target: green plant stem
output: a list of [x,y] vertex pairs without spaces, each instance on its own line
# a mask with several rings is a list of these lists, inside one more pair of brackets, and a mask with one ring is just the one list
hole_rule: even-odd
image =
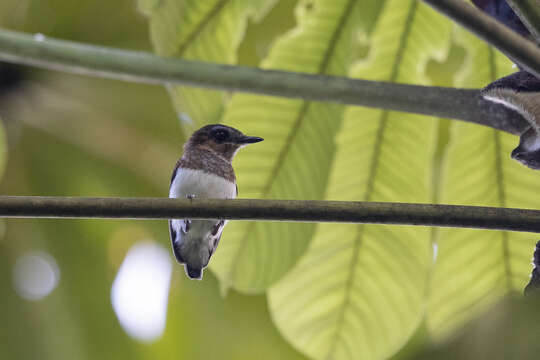
[[0,196],[0,217],[91,218],[167,219],[171,218],[255,220],[278,221],[323,222],[393,224],[457,227],[535,232],[540,232],[540,210],[534,210],[446,205],[396,203],[278,200],[242,199],[231,200],[215,199],[124,198],[39,197],[28,196]]
[[511,6],[514,11],[536,40],[537,43],[540,43],[540,2],[537,0],[505,0]]
[[429,115],[439,117],[457,119],[484,125],[519,135],[528,127],[527,122],[518,113],[483,99],[478,90],[420,86],[351,79],[347,78],[268,70],[238,66],[233,66],[158,57],[149,53],[120,50],[46,38],[0,29],[0,59],[7,61],[63,71],[154,84],[172,83],[293,98],[300,98],[313,101],[327,101]]
[[540,48],[534,43],[524,38],[500,23],[496,20],[475,8],[467,2],[462,0],[423,0],[437,10],[443,13],[475,34],[497,48],[516,61],[531,73],[540,78]]

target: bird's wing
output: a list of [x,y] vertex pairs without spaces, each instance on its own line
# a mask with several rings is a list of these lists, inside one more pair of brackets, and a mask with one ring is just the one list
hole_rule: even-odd
[[221,220],[215,224],[211,232],[211,236],[213,236],[212,245],[209,250],[209,258],[212,256],[219,243],[222,233],[223,229],[226,224],[226,221],[222,220]]
[[187,224],[185,220],[175,219],[171,219],[169,222],[169,229],[172,249],[176,259],[180,264],[184,264],[185,262],[180,253],[180,245],[184,240],[183,238],[187,232],[186,229]]
[[[179,245],[185,240],[184,238],[189,229],[189,224],[191,221],[187,219],[169,219],[169,230],[171,242],[173,253],[175,257],[180,264],[185,264],[185,260],[181,257]],[[181,159],[179,159],[175,165],[171,177],[170,184],[171,186],[176,176],[181,164]]]
[[180,166],[181,160],[180,158],[175,165],[171,177],[170,184],[171,186],[175,178],[177,172]]
[[212,247],[210,251],[210,257],[212,256],[216,249],[219,243],[222,233],[219,233],[217,237],[214,240],[213,246]]

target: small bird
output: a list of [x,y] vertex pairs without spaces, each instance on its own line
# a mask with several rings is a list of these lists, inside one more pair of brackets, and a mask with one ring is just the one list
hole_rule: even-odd
[[[235,173],[231,163],[238,150],[246,145],[263,141],[261,137],[247,136],[238,130],[224,125],[213,124],[205,126],[194,132],[184,146],[184,153],[177,163],[173,171],[170,185],[169,198],[210,198],[233,199],[237,196],[238,192]],[[222,219],[208,220],[170,219],[169,227],[173,253],[179,263],[184,265],[187,276],[192,279],[202,279],[203,270],[208,264],[210,258],[218,245],[223,229],[228,221]]]
[[524,70],[517,72],[497,80],[490,84],[481,91],[482,96],[487,100],[504,105],[504,106],[517,112],[525,119],[530,126],[520,135],[520,144],[511,152],[511,157],[531,169],[540,170],[540,79]]

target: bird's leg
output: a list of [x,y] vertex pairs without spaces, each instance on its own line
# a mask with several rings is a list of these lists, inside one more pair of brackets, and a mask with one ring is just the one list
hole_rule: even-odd
[[184,233],[188,233],[191,227],[191,220],[189,219],[184,219]]
[[[185,233],[189,232],[189,231],[191,227],[191,220],[189,219],[184,219],[185,229]],[[185,196],[187,197],[186,198],[190,200],[192,200],[197,196],[194,194],[189,194]]]

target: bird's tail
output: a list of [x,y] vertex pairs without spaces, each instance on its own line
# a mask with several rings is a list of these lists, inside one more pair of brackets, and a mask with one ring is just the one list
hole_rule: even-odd
[[[201,280],[203,273],[203,267],[207,266],[208,261],[205,263],[201,263],[195,259],[189,256],[189,250],[187,255],[187,257],[182,256],[182,242],[188,241],[186,233],[183,233],[184,238],[182,238],[182,230],[177,231],[178,227],[175,228],[173,225],[173,220],[169,220],[169,225],[171,242],[173,253],[176,259],[179,263],[184,265],[186,274],[190,279],[194,279]],[[184,255],[186,255],[186,249],[184,249]]]
[[199,268],[195,268],[188,266],[190,265],[185,264],[185,269],[187,276],[191,279],[193,279],[202,280],[202,276],[203,270]]

